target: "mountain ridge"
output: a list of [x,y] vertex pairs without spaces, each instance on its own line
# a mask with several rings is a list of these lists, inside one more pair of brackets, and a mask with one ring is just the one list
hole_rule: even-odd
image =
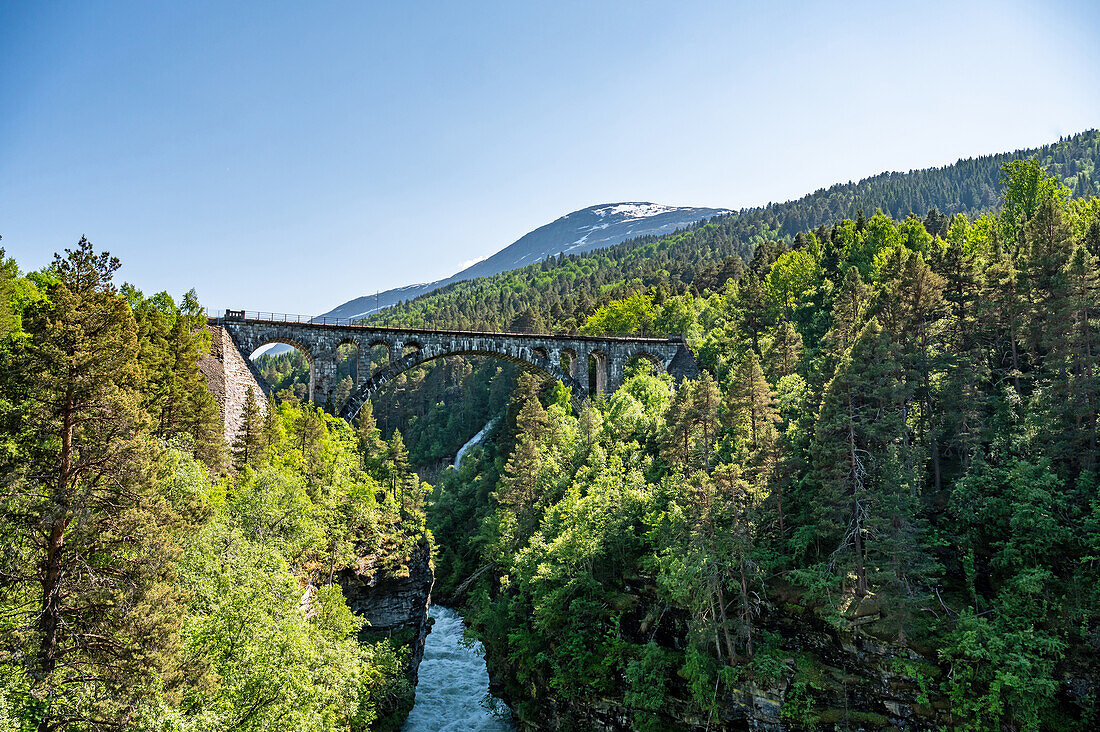
[[[353,299],[323,314],[330,317],[361,318],[460,282],[520,268],[561,253],[581,253],[666,234],[714,217],[729,224],[728,235],[750,248],[767,239],[786,239],[824,224],[855,216],[862,209],[869,216],[878,209],[900,220],[912,213],[923,216],[933,208],[946,215],[963,214],[969,216],[997,209],[1001,190],[1001,164],[1013,159],[1037,157],[1048,171],[1058,175],[1076,196],[1100,194],[1100,132],[1091,128],[1045,145],[961,158],[952,164],[900,171],[885,171],[853,181],[838,182],[790,200],[734,209],[665,206],[644,202],[600,203],[565,215],[526,234],[511,245],[451,276],[434,282],[408,285]],[[599,229],[605,222],[596,211],[619,208],[622,226]],[[541,237],[547,237],[541,250],[532,245]],[[630,226],[633,221],[649,221],[649,227]],[[649,217],[634,215],[648,212],[643,207],[654,207]],[[665,226],[678,217],[682,220],[673,226]]]
[[671,233],[702,220],[733,213],[732,209],[680,206],[635,201],[598,204],[571,212],[524,235],[508,246],[448,277],[431,282],[411,284],[356,298],[323,313],[321,317],[361,318],[401,302],[415,298],[454,283],[519,268],[562,253],[577,253],[610,246],[630,238]]

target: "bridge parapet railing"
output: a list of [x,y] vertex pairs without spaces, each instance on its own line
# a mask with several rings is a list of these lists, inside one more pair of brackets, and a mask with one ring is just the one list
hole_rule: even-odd
[[313,316],[263,311],[231,310],[233,309],[219,310],[206,308],[206,314],[209,319],[219,320],[240,321],[255,320],[299,324],[308,324],[338,326],[352,326],[367,327],[366,323],[356,319],[340,318],[329,316]]
[[466,332],[481,335],[489,334],[498,335],[532,335],[556,337],[575,337],[614,338],[618,339],[643,338],[665,340],[672,342],[686,342],[683,334],[663,334],[645,332],[630,334],[599,332],[557,331],[553,332],[524,328],[510,328],[502,332],[444,328],[436,328],[425,326],[405,328],[371,323],[362,318],[341,318],[329,316],[313,316],[265,311],[232,310],[232,309],[219,310],[206,308],[207,318],[217,321],[247,321],[251,320],[282,323],[367,328],[379,328],[388,330],[421,331]]

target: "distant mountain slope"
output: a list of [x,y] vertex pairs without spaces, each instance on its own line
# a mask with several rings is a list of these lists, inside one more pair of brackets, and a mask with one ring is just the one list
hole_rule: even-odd
[[1095,195],[1100,188],[1100,134],[1093,129],[1040,148],[962,160],[951,166],[900,173],[885,173],[854,183],[837,184],[792,202],[772,204],[712,218],[705,226],[691,226],[672,235],[642,235],[596,251],[576,252],[495,275],[457,282],[370,317],[373,323],[414,327],[450,327],[480,330],[548,328],[570,330],[579,326],[595,307],[639,289],[655,286],[670,292],[717,287],[751,258],[756,247],[765,242],[791,239],[798,233],[856,218],[861,209],[869,219],[879,208],[899,221],[913,212],[924,219],[931,208],[940,213],[928,222],[934,228],[947,226],[951,214],[975,215],[996,209],[1001,195],[1001,165],[1017,158],[1036,158],[1048,172],[1056,174],[1078,195]]
[[576,254],[633,242],[642,243],[713,216],[720,229],[721,251],[744,252],[769,239],[788,239],[798,233],[856,216],[861,209],[869,216],[879,209],[899,220],[913,212],[922,217],[932,208],[949,215],[960,213],[971,216],[997,208],[1001,193],[1001,164],[1017,158],[1037,158],[1049,173],[1057,174],[1077,196],[1100,194],[1100,131],[1089,130],[1041,147],[963,159],[951,165],[901,172],[886,172],[854,182],[840,183],[795,200],[732,211],[702,208],[676,208],[646,203],[603,204],[573,212],[524,236],[505,249],[445,280],[389,290],[374,296],[359,297],[325,314],[340,317],[362,317],[454,284],[521,268],[561,253]]
[[525,266],[562,253],[577,253],[610,246],[632,237],[668,234],[704,219],[731,212],[725,209],[668,206],[645,202],[626,202],[610,204],[601,204],[570,213],[525,235],[504,249],[448,278],[434,282],[411,285],[357,298],[341,305],[323,315],[333,317],[358,318],[456,282],[491,275]]

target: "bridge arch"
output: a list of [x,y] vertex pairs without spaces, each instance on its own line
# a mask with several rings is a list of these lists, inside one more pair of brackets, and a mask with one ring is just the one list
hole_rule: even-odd
[[281,344],[290,346],[303,355],[308,367],[309,373],[306,397],[312,402],[315,397],[315,386],[317,374],[317,359],[313,349],[303,341],[282,335],[275,335],[271,337],[254,339],[245,346],[247,363],[251,365],[256,380],[266,389],[274,390],[273,385],[269,384],[263,379],[259,369],[255,364],[255,359],[258,351],[266,346]]
[[577,352],[572,348],[561,348],[559,351],[559,365],[562,370],[570,376],[576,378],[577,374],[578,360]]
[[503,348],[499,350],[476,348],[445,349],[440,348],[422,348],[412,352],[377,369],[363,381],[341,409],[340,415],[348,421],[353,420],[370,397],[387,383],[401,374],[431,361],[452,356],[484,356],[517,364],[525,371],[537,373],[547,378],[559,380],[572,389],[575,395],[583,396],[585,390],[582,384],[551,363],[549,359],[542,359],[542,363],[536,363],[533,359],[525,358],[527,349]]
[[661,357],[647,350],[642,349],[637,349],[627,354],[624,363],[624,367],[636,361],[643,359],[653,364],[658,373],[664,370],[666,364]]

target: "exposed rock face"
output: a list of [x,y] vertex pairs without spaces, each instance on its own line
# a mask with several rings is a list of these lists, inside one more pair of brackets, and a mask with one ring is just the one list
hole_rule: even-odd
[[357,567],[343,570],[337,575],[350,609],[370,623],[364,632],[370,636],[385,636],[411,649],[409,676],[415,686],[418,668],[423,656],[425,640],[430,629],[427,612],[434,580],[434,573],[427,547],[417,547],[407,565],[407,571],[392,571],[376,567],[372,557],[362,559]]

